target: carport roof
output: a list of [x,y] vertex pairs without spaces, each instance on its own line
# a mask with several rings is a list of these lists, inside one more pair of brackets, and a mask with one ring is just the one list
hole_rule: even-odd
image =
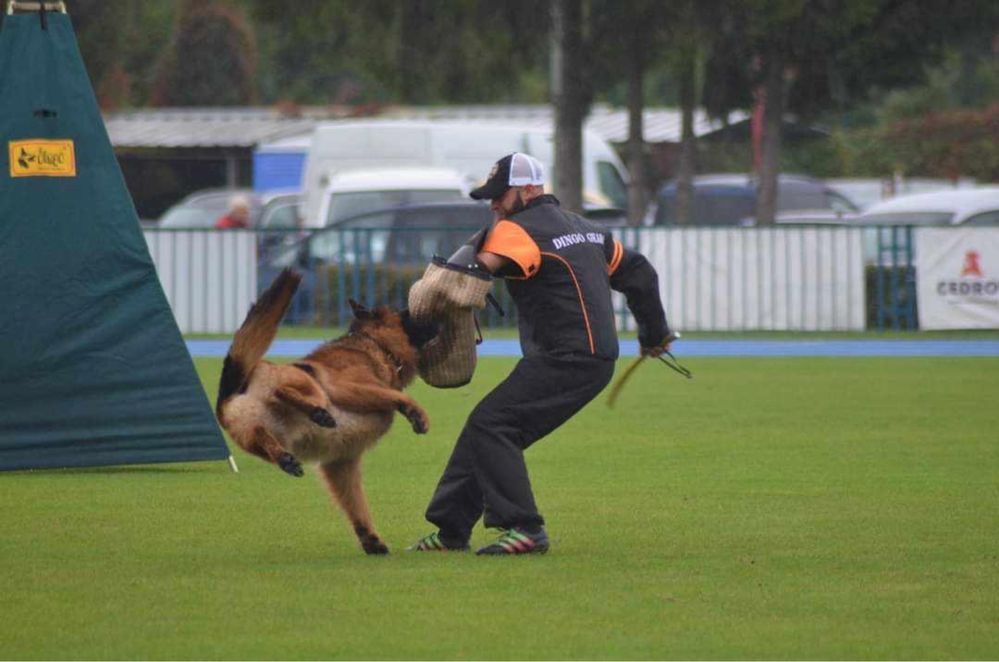
[[177,109],[145,109],[105,114],[104,120],[113,146],[121,148],[251,148],[260,143],[271,141],[290,135],[308,132],[315,126],[316,120],[299,117],[289,117],[274,109],[260,108],[181,108]]
[[[549,129],[553,126],[554,116],[552,105],[461,105],[457,106],[401,107],[388,110],[383,116],[404,119],[422,119],[512,122],[524,127]],[[681,112],[678,108],[652,107],[643,110],[643,138],[646,143],[679,143],[681,139]],[[585,128],[593,131],[609,142],[622,143],[627,142],[629,122],[627,109],[613,107],[602,104],[594,104],[584,122]],[[704,110],[698,109],[694,115],[694,134],[700,137],[714,132],[724,127],[723,122],[709,118]],[[729,117],[729,123],[741,122],[749,116],[743,112],[733,112]]]
[[[291,136],[307,134],[320,122],[347,118],[335,109],[303,107],[293,115],[282,113],[278,108],[235,107],[231,108],[197,108],[143,109],[106,113],[105,122],[113,146],[120,148],[250,148]],[[409,106],[387,107],[370,117],[389,119],[513,122],[528,128],[552,128],[554,120],[552,105],[460,105],[456,106]],[[646,108],[643,115],[643,136],[646,143],[679,143],[681,139],[681,112],[674,108]],[[585,127],[613,143],[626,143],[628,132],[628,111],[596,103],[585,121]],[[725,127],[721,121],[710,119],[700,108],[694,115],[694,134],[703,137]],[[746,121],[748,114],[736,111],[728,117],[730,124]]]

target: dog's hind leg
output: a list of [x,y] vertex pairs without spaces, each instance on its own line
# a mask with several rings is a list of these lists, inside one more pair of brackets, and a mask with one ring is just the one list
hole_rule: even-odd
[[350,460],[320,464],[320,470],[334,499],[343,510],[349,519],[364,551],[368,554],[388,554],[388,548],[375,532],[366,497],[363,490],[360,457]]

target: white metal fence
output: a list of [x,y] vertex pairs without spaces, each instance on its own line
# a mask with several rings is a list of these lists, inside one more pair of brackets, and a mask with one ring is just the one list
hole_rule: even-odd
[[[647,228],[622,231],[622,242],[645,254],[659,274],[661,293],[672,327],[685,330],[735,331],[744,330],[862,330],[865,326],[865,276],[861,229],[842,227],[773,228],[697,228],[669,229]],[[623,313],[619,322],[626,328],[632,328]]]
[[203,231],[145,230],[144,235],[161,283],[178,325],[183,333],[231,333],[240,325],[257,294],[257,264],[256,237],[253,232],[228,230],[222,231]]
[[[623,228],[614,232],[624,245],[645,253],[660,275],[660,290],[672,327],[682,330],[738,331],[743,330],[859,330],[865,328],[865,280],[862,229],[843,227],[783,227],[775,228]],[[183,333],[231,333],[239,326],[262,285],[257,277],[276,273],[275,265],[265,263],[256,250],[262,238],[250,231],[145,231],[146,240],[168,299]],[[299,266],[312,272],[315,291],[307,298],[327,305],[340,305],[337,291],[321,291],[339,265],[312,261]],[[349,244],[364,249],[339,262],[357,270],[358,264],[378,253],[362,246],[363,242],[385,244],[384,230],[375,230]],[[634,324],[621,297],[616,298],[620,329],[634,329]],[[359,293],[364,300],[390,302],[386,293],[376,290]],[[353,281],[367,287],[388,281],[381,275]],[[392,269],[393,265],[367,264],[368,272]],[[405,290],[395,278],[393,297]],[[409,273],[420,275],[409,265]],[[510,315],[503,323],[512,323]]]

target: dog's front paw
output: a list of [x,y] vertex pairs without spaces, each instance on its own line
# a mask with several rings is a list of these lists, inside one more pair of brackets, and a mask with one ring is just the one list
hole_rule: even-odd
[[335,428],[337,424],[334,418],[326,409],[319,407],[315,407],[310,414],[310,419],[315,423],[321,427],[330,428]]
[[407,419],[411,424],[414,431],[418,434],[426,434],[429,430],[429,419],[426,413],[420,407],[402,404],[398,409]]
[[295,477],[301,477],[305,474],[302,465],[294,456],[289,453],[284,453],[279,457],[278,462],[279,467],[285,472]]

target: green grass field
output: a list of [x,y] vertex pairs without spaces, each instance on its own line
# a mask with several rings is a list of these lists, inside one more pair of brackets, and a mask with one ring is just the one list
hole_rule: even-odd
[[[402,548],[430,530],[421,515],[464,418],[477,400],[510,369],[512,359],[484,359],[473,385],[456,391],[412,388],[431,414],[432,433],[417,438],[401,420],[366,460],[366,482],[377,525],[394,552],[385,558],[364,557],[312,471],[298,481],[238,451],[239,475],[230,474],[225,462],[0,474],[0,659],[997,659],[999,652],[999,359],[688,359],[696,380],[685,381],[656,364],[643,365],[611,411],[602,397],[527,454],[536,493],[554,543],[547,556],[494,559],[463,555],[415,555]],[[197,364],[212,398],[221,361],[204,359]],[[477,528],[472,544],[487,543],[491,533]]]

